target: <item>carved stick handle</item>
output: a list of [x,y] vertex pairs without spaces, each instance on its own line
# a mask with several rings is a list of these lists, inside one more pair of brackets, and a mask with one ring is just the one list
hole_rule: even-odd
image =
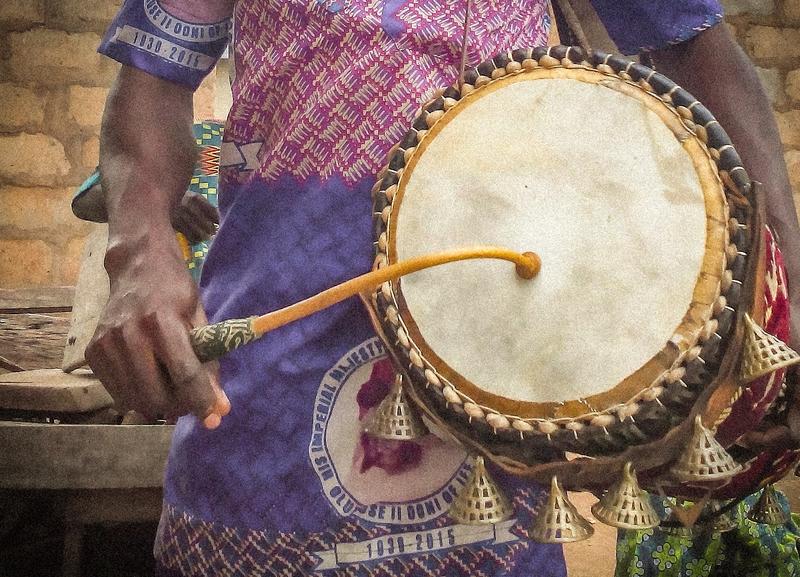
[[261,335],[257,334],[253,328],[253,322],[258,316],[241,319],[231,319],[193,329],[190,333],[190,337],[194,351],[201,362],[206,362],[214,360],[235,349],[256,339]]

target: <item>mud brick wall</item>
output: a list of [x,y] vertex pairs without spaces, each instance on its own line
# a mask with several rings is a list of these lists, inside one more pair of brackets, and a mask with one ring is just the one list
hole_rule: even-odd
[[[95,52],[105,30],[123,0],[0,0],[0,288],[43,287],[75,284],[82,249],[89,227],[71,214],[70,200],[75,189],[97,165],[100,120],[108,91],[119,65]],[[195,115],[199,118],[213,117],[215,79],[212,75],[199,90],[195,102]]]
[[[122,0],[0,0],[0,288],[71,285],[75,282],[81,251],[88,228],[70,214],[69,201],[73,191],[97,164],[99,123],[108,89],[118,66],[95,53],[102,34]],[[778,122],[797,201],[800,206],[800,0],[724,0],[728,24],[755,64],[772,102]],[[195,102],[196,118],[212,117],[216,79],[212,76],[202,85]]]

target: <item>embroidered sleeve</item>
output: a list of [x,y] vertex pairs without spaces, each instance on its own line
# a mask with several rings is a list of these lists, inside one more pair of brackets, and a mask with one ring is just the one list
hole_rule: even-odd
[[703,30],[720,22],[724,16],[719,0],[592,0],[592,4],[621,52],[625,54],[634,54],[661,48],[688,40]]
[[137,68],[161,78],[195,89],[211,70],[227,46],[231,30],[231,2],[224,0],[215,0],[207,2],[184,0],[126,0],[120,11],[112,22],[99,48],[99,52],[120,62]]

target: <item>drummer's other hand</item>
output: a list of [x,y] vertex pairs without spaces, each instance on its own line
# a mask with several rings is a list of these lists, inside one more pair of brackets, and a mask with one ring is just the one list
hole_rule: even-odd
[[191,243],[207,240],[213,236],[219,221],[219,211],[201,194],[187,190],[178,205],[173,208],[171,215],[172,224],[176,231],[183,233]]
[[800,449],[800,407],[797,388],[800,383],[798,379],[798,371],[794,368],[790,368],[786,374],[789,407],[786,412],[785,422],[766,427],[761,430],[750,431],[741,437],[737,442],[741,445],[754,450],[793,450]]
[[737,442],[739,444],[749,449],[761,451],[766,450],[794,450],[800,448],[800,438],[797,434],[790,426],[784,425],[775,425],[765,430],[759,431],[751,431],[743,435]]
[[164,226],[163,232],[144,234],[134,241],[109,246],[105,261],[110,280],[110,297],[92,340],[86,350],[86,357],[92,369],[119,405],[126,409],[133,409],[149,417],[176,416],[192,413],[200,419],[207,428],[216,428],[230,409],[230,403],[219,386],[216,363],[201,364],[194,353],[189,338],[189,329],[207,323],[199,303],[196,287],[187,271],[173,232]]

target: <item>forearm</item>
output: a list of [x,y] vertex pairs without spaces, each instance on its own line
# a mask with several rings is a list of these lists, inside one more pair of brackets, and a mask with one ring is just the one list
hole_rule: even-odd
[[[206,22],[219,34],[203,43],[184,37],[152,18],[151,5],[140,0],[126,0],[101,44],[100,52],[124,64],[107,100],[101,133],[100,169],[109,225],[109,246],[104,260],[111,287],[108,302],[85,354],[90,366],[120,405],[153,416],[193,413],[212,429],[231,406],[219,388],[214,364],[201,365],[193,351],[189,330],[207,322],[170,223],[170,216],[187,189],[194,166],[196,152],[192,129],[192,94],[227,45],[229,21],[220,21],[231,14],[228,0],[178,1],[169,3],[177,18],[187,18],[202,30]],[[163,58],[158,46],[180,46],[180,62]],[[131,33],[134,39],[143,34],[138,45],[132,44]]]
[[[744,166],[752,179],[764,183],[767,219],[780,238],[790,279],[800,279],[800,232],[781,143],[771,106],[751,62],[722,24],[700,34],[689,42],[653,53],[656,68],[697,97],[715,116],[728,133],[743,161]],[[800,292],[800,285],[795,281],[793,291]]]
[[162,240],[173,234],[170,222],[170,211],[179,201],[187,187],[194,166],[195,148],[191,130],[192,120],[192,94],[189,89],[164,81],[132,68],[123,67],[110,93],[106,106],[101,133],[100,167],[109,223],[109,248],[121,252],[135,251],[142,243],[154,237]]

